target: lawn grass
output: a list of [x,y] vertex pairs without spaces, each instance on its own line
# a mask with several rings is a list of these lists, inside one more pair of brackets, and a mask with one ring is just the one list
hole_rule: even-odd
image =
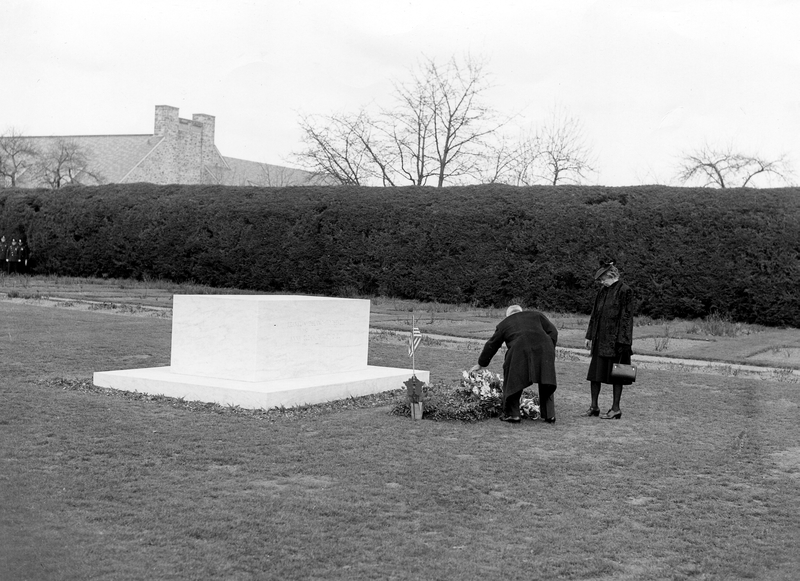
[[[647,371],[624,395],[620,422],[577,417],[589,403],[585,364],[558,360],[557,425],[526,421],[516,427],[492,420],[474,423],[416,421],[388,414],[396,395],[338,406],[258,414],[161,398],[133,397],[112,390],[82,389],[93,371],[169,364],[170,320],[0,303],[0,579],[243,579],[796,579],[800,566],[796,548],[800,539],[800,391],[797,384],[678,372]],[[452,381],[478,357],[473,347],[425,345],[418,352],[417,365],[442,381]],[[370,345],[371,365],[408,366],[404,347],[379,339]],[[604,409],[611,404],[607,388],[600,399]]]
[[[800,331],[790,328],[782,329],[732,322],[717,312],[703,319],[663,321],[641,316],[635,318],[634,337],[635,354],[793,369],[800,369]],[[80,305],[87,309],[108,311],[117,314],[144,314],[152,316],[170,316],[173,294],[252,294],[256,292],[189,284],[181,284],[159,279],[138,280],[48,276],[6,276],[0,272],[0,295],[34,303],[57,297],[61,305]],[[413,315],[416,324],[428,339],[437,335],[487,340],[506,309],[482,308],[467,304],[452,305],[384,297],[349,297],[367,299],[371,302],[370,325],[372,329],[409,332]],[[548,316],[559,329],[559,346],[582,349],[589,316],[547,311]]]

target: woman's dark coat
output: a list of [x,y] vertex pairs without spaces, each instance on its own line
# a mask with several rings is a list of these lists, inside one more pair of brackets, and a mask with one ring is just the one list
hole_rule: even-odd
[[634,299],[632,289],[620,280],[608,287],[603,286],[596,297],[585,338],[592,341],[592,352],[604,357],[613,357],[617,355],[616,344],[631,347],[633,338],[633,317]]
[[494,335],[485,345],[478,359],[479,366],[486,367],[504,342],[507,347],[503,367],[504,384],[503,391],[506,396],[518,392],[535,383],[542,384],[557,385],[555,365],[555,347],[559,333],[556,328],[542,313],[535,311],[524,311],[512,314],[497,325]]

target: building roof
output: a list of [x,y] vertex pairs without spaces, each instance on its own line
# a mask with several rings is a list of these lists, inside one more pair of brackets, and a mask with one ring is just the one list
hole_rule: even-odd
[[163,140],[164,136],[142,134],[144,135],[105,135],[71,136],[36,136],[27,138],[36,145],[37,149],[44,150],[59,140],[73,142],[86,152],[89,164],[90,172],[95,175],[100,183],[118,183]]
[[222,156],[224,161],[230,169],[230,174],[225,183],[232,185],[274,187],[281,187],[293,185],[301,185],[324,184],[325,180],[308,171],[286,167]]

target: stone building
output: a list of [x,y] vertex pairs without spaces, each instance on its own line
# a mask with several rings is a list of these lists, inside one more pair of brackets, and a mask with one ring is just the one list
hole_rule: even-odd
[[[322,184],[327,182],[308,171],[222,156],[215,144],[215,116],[195,113],[191,120],[180,118],[178,108],[159,104],[155,109],[154,133],[150,134],[128,135],[32,136],[24,137],[38,153],[39,163],[32,159],[16,179],[17,187],[34,187],[53,186],[54,179],[64,178],[60,185],[76,182],[87,185],[146,182],[160,184],[207,184],[269,186],[275,187]],[[53,176],[45,166],[55,166],[58,156],[68,158],[71,151],[78,159],[65,159],[65,165],[60,175]]]

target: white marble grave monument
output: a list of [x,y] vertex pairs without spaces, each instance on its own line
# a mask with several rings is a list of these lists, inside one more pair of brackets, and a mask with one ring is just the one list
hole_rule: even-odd
[[[370,304],[368,300],[289,295],[174,295],[170,367],[95,372],[93,380],[97,386],[250,408],[267,408],[319,403],[404,388],[404,383],[413,374],[411,369],[367,366]],[[416,370],[416,375],[423,382],[429,382],[429,372]]]

